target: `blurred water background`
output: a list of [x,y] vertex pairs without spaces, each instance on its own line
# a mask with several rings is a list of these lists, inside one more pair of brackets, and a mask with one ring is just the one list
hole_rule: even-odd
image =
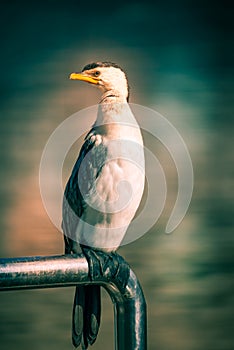
[[[81,109],[98,103],[100,93],[86,84],[70,82],[68,76],[70,72],[79,70],[87,63],[99,60],[110,60],[118,63],[127,71],[131,88],[131,101],[154,109],[166,116],[182,135],[189,149],[193,163],[195,179],[193,196],[189,211],[179,227],[170,235],[164,234],[165,226],[176,197],[177,183],[175,167],[166,149],[145,134],[145,143],[157,153],[165,171],[168,182],[168,197],[165,209],[156,225],[144,236],[136,242],[121,248],[119,252],[126,258],[141,281],[148,305],[148,350],[232,350],[234,346],[234,281],[233,276],[234,258],[233,249],[234,245],[233,224],[234,211],[233,162],[233,34],[231,27],[233,9],[220,2],[208,1],[111,2],[49,1],[32,2],[14,1],[1,1],[1,61],[0,188],[0,255],[6,257],[59,254],[63,253],[63,241],[61,233],[51,223],[43,207],[40,196],[38,177],[41,154],[48,138],[57,126],[70,115]],[[71,314],[74,287],[60,289],[17,292],[2,292],[0,296],[0,349],[65,350],[73,349],[70,340]],[[108,296],[103,292],[103,310],[101,332],[93,349],[113,349],[113,317],[112,306]],[[66,180],[77,152],[76,149],[63,172]]]

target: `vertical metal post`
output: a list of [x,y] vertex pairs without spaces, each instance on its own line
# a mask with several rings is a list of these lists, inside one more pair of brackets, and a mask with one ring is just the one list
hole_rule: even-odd
[[88,264],[83,255],[60,255],[62,256],[38,257],[31,257],[7,259],[0,259],[0,291],[55,287],[70,286],[81,284],[98,284],[102,286],[106,289],[110,296],[114,305],[115,325],[115,350],[146,350],[146,305],[143,293],[140,285],[134,273],[130,269],[130,276],[124,293],[120,291],[114,280],[109,282],[105,279],[96,281],[90,281],[88,268]]
[[147,348],[146,339],[146,305],[142,291],[139,284],[136,279],[136,284],[134,289],[130,289],[132,294],[134,291],[134,296],[125,298],[123,303],[115,303],[115,312],[116,330],[117,334],[116,339],[117,344],[116,346],[116,350],[129,349],[145,350]]

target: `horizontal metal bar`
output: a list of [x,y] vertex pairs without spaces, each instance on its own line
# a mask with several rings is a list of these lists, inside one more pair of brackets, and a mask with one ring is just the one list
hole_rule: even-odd
[[68,286],[75,285],[80,283],[89,282],[88,271],[88,263],[84,256],[68,255],[63,255],[59,256],[37,257],[7,258],[9,259],[0,259],[0,290],[21,289],[43,288]]
[[116,350],[146,350],[146,305],[143,293],[140,285],[134,273],[130,269],[130,276],[124,292],[120,290],[114,279],[108,282],[105,278],[91,281],[89,275],[89,268],[86,258],[81,254],[79,255],[66,255],[42,257],[30,257],[16,258],[0,259],[0,291],[41,288],[56,287],[65,287],[74,285],[97,284],[101,285],[106,289],[110,296],[114,305],[115,319],[115,346]]

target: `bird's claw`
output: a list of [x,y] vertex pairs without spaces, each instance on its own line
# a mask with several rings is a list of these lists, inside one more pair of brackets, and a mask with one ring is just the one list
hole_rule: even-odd
[[118,254],[115,252],[108,253],[101,251],[93,250],[89,248],[83,247],[82,246],[82,250],[88,262],[90,279],[93,281],[97,281],[105,279],[105,280],[115,282],[118,287],[124,292],[126,286],[128,282],[130,272],[130,268],[126,261]]

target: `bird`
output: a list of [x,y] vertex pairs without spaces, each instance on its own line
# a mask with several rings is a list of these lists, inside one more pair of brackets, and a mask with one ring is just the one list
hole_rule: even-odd
[[[62,226],[65,244],[65,254],[77,254],[81,252],[89,259],[91,253],[102,252],[110,256],[116,252],[122,241],[130,224],[134,217],[141,201],[144,188],[145,172],[143,141],[140,128],[129,106],[129,86],[126,74],[118,64],[107,61],[88,63],[79,73],[71,73],[69,77],[73,80],[84,81],[100,89],[101,93],[96,119],[87,134],[65,188],[63,202]],[[99,330],[101,315],[101,308],[100,285],[77,286],[74,300],[72,326],[72,341],[74,346],[86,349],[95,342]]]

